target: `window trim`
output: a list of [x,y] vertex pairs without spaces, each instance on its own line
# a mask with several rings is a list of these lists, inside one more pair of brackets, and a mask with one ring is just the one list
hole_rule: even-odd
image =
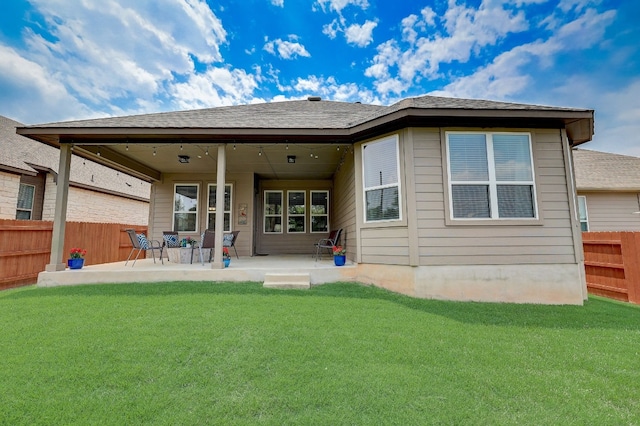
[[[37,189],[35,185],[24,183],[19,183],[19,190],[17,195],[16,206],[16,220],[33,220],[33,212],[35,204],[35,197]],[[22,186],[29,187],[33,188],[31,199],[31,208],[27,209],[18,207],[20,199],[20,189]],[[17,219],[18,212],[29,212],[29,219]]]
[[[223,229],[223,232],[228,233],[233,231],[233,184],[225,181],[225,192],[227,186],[229,187],[230,203],[229,210],[223,210],[223,216],[228,213],[229,215],[229,223],[230,229],[228,230]],[[211,188],[215,186],[217,190],[217,183],[207,183],[207,199],[206,210],[207,220],[206,224],[208,229],[210,223],[209,218],[211,214],[215,215],[217,211],[209,212],[211,197]]]
[[[283,211],[285,207],[284,202],[284,190],[273,190],[265,189],[263,192],[263,207],[262,211],[263,219],[262,233],[266,235],[272,235],[283,234],[282,226],[284,225],[283,220]],[[266,211],[267,199],[267,193],[279,193],[281,196],[281,210],[280,214],[273,214],[267,215]],[[272,231],[268,232],[265,230],[266,222],[267,217],[281,217],[280,226],[280,231]]]
[[[177,232],[193,233],[197,233],[199,229],[199,219],[200,187],[200,183],[188,182],[183,183],[174,183],[173,195],[172,200],[172,230],[176,230],[176,225],[175,221],[176,213],[195,213],[196,217],[195,222],[195,230],[183,230]],[[195,212],[187,211],[175,211],[175,198],[177,186],[196,186],[196,208]]]
[[[579,195],[577,196],[578,202],[578,221],[580,225],[582,233],[583,232],[589,232],[589,219],[587,203],[587,197],[583,195]],[[583,221],[580,214],[580,199],[584,199],[584,206],[585,220]],[[586,230],[582,230],[582,223],[586,223]]]
[[[394,224],[403,223],[403,206],[402,201],[403,197],[402,188],[402,179],[400,158],[401,156],[399,138],[399,134],[392,134],[362,144],[360,148],[361,152],[362,194],[362,202],[363,224],[366,225]],[[396,151],[396,164],[397,180],[395,184],[387,184],[368,187],[366,185],[365,171],[366,169],[365,148],[370,145],[387,141],[388,140],[394,140]],[[371,220],[367,219],[367,201],[366,197],[368,191],[392,188],[397,187],[398,195],[398,218],[391,219]]]
[[[306,222],[307,214],[307,191],[303,189],[304,190],[297,190],[286,190],[287,196],[286,201],[287,199],[286,212],[287,210],[286,222],[287,234],[307,234],[307,226]],[[301,214],[291,214],[289,208],[290,207],[289,202],[289,193],[303,193],[304,212]],[[291,231],[289,225],[289,217],[303,217],[303,231]]]
[[[309,211],[309,233],[314,234],[318,234],[320,233],[325,234],[331,230],[330,223],[330,217],[329,213],[330,209],[330,197],[329,190],[310,190]],[[313,194],[315,193],[325,193],[327,202],[326,213],[322,214],[314,214],[312,210]],[[319,231],[313,231],[313,217],[322,217],[326,217],[327,230]]]
[[[444,152],[443,159],[443,172],[445,195],[445,225],[476,225],[480,223],[483,225],[543,225],[542,209],[539,194],[539,187],[537,180],[535,153],[534,147],[535,143],[534,135],[530,131],[522,130],[495,131],[479,130],[452,130],[442,131],[443,135],[441,140]],[[487,139],[487,154],[488,166],[490,171],[489,184],[491,212],[495,212],[495,217],[483,218],[457,218],[453,216],[453,208],[452,185],[450,162],[449,134],[484,134]],[[532,185],[533,204],[534,218],[524,218],[520,217],[512,218],[499,217],[497,209],[497,187],[502,181],[495,180],[495,157],[493,153],[493,135],[528,135],[532,177],[531,181],[505,181],[513,185]],[[491,152],[489,152],[489,140],[491,140]],[[456,183],[463,183],[467,181],[456,181]]]

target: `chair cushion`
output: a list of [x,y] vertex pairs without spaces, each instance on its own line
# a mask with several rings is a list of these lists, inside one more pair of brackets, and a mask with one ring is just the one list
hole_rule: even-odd
[[174,247],[174,248],[179,246],[178,237],[179,236],[172,234],[168,234],[170,235],[163,235],[163,237],[166,243],[167,247]]
[[144,233],[140,233],[142,234],[137,234],[137,238],[141,248],[146,250],[150,248],[149,243]]
[[233,241],[233,234],[224,234],[223,237],[223,246],[226,247],[230,247]]

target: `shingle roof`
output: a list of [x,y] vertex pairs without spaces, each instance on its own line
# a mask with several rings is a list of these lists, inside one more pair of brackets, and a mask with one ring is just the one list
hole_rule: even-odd
[[436,109],[477,111],[481,110],[502,111],[590,112],[585,109],[566,108],[479,100],[450,98],[431,96],[423,96],[405,99],[391,106],[387,106],[331,101],[317,101],[301,100],[221,107],[184,111],[158,113],[42,124],[28,127],[33,128],[111,128],[206,129],[216,128],[227,129],[237,128],[251,129],[346,129],[398,111],[412,108],[423,109]]
[[[13,172],[36,175],[37,170],[29,165],[32,165],[44,169],[49,169],[57,173],[59,165],[59,150],[53,147],[26,137],[16,134],[16,127],[21,127],[23,124],[0,115],[0,169],[9,170]],[[76,183],[102,190],[148,200],[150,196],[150,186],[147,182],[88,160],[73,155],[71,165],[70,180]]]
[[597,190],[640,191],[640,158],[636,157],[595,151],[580,149],[573,149],[573,156],[575,167],[576,186],[578,190]]

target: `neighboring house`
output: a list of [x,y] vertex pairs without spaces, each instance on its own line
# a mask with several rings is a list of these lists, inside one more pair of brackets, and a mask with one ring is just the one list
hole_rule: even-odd
[[[53,221],[55,208],[57,172],[59,165],[59,149],[16,134],[16,128],[24,125],[0,115],[0,219],[46,220]],[[148,182],[86,159],[73,155],[67,216],[67,221],[121,223],[146,225],[148,221],[150,186]]]
[[[60,148],[62,163],[74,151],[152,181],[149,231],[153,239],[160,239],[163,231],[176,229],[181,235],[198,237],[205,228],[216,228],[216,246],[222,246],[222,231],[240,230],[237,248],[241,256],[291,253],[313,255],[313,243],[333,229],[342,228],[348,258],[357,265],[356,280],[415,296],[442,299],[581,304],[587,296],[582,255],[582,243],[573,181],[571,147],[590,140],[593,133],[593,110],[423,96],[403,100],[391,106],[325,101],[315,96],[304,100],[45,124],[19,128],[17,133]],[[47,268],[54,272],[63,268],[61,251]],[[216,251],[213,267],[223,266]],[[216,200],[225,200],[218,210]]]
[[630,156],[580,149],[574,149],[573,154],[575,169],[576,186],[579,201],[581,226],[583,231],[640,231],[640,158]]

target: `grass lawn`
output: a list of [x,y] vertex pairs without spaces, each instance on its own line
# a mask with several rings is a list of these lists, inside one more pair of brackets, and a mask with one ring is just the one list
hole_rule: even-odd
[[2,425],[138,424],[169,425],[219,424],[384,425],[435,424],[586,424],[601,425],[640,424],[640,308],[594,297],[584,307],[464,303],[412,299],[375,288],[348,284],[321,285],[308,291],[267,290],[256,284],[162,283],[41,288],[30,287],[0,292],[0,421]]

